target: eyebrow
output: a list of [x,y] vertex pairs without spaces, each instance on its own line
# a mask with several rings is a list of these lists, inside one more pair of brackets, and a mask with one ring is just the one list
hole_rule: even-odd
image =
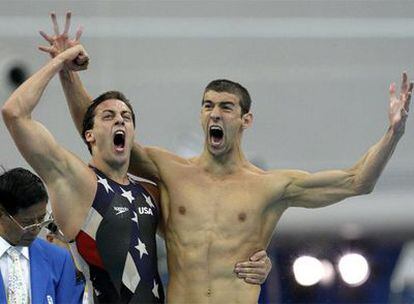
[[[103,109],[101,113],[109,112],[111,114],[115,114],[116,111],[115,111],[111,109]],[[122,112],[121,110],[121,115],[127,113],[132,115],[132,111],[128,110],[123,110]]]
[[36,217],[24,218],[21,219],[22,222],[30,222],[34,220],[35,219],[38,223],[40,219],[41,220],[42,220],[46,217],[47,213],[45,213]]
[[[236,104],[235,102],[231,101],[220,101],[216,103],[220,105],[220,106],[223,105],[231,105],[235,106]],[[201,104],[208,103],[213,103],[213,101],[209,100],[203,100],[203,103]]]
[[104,113],[109,112],[110,114],[114,114],[116,112],[114,110],[108,109],[104,109],[104,111],[103,109],[101,113],[104,114]]

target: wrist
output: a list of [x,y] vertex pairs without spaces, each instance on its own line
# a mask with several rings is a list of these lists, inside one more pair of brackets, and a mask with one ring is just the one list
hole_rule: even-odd
[[60,76],[64,77],[65,78],[69,78],[70,76],[70,71],[64,63],[63,66],[59,72]]
[[389,126],[387,133],[391,138],[398,140],[401,138],[404,133],[404,128],[395,128],[395,126],[391,126],[393,125]]
[[60,54],[58,55],[51,60],[51,62],[52,66],[56,68],[57,70],[61,71],[63,69],[65,60],[60,56]]
[[70,82],[70,83],[74,82],[74,72],[71,70],[64,64],[62,69],[59,72],[59,74],[61,81],[66,82]]

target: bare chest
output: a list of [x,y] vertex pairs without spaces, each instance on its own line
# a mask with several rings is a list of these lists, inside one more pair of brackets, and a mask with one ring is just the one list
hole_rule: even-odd
[[248,226],[252,226],[259,227],[258,223],[269,216],[273,211],[277,210],[278,200],[283,194],[283,186],[278,187],[274,185],[270,186],[264,177],[238,176],[231,178],[216,179],[207,177],[203,175],[192,174],[183,176],[170,181],[168,185],[169,201],[169,223],[179,230],[183,229],[195,231],[217,231],[221,233],[224,231],[231,233],[238,233],[238,229],[243,230]]

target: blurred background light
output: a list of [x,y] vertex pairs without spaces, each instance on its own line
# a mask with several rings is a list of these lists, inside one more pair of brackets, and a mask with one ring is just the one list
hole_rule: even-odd
[[309,256],[302,256],[297,258],[293,264],[293,270],[295,278],[298,284],[305,286],[311,286],[317,284],[322,278],[324,271],[323,265],[317,258]]
[[322,285],[326,286],[330,286],[334,282],[335,276],[335,271],[334,267],[330,261],[326,260],[321,260],[323,271],[322,277],[320,281]]
[[344,282],[349,285],[354,287],[359,286],[366,282],[369,276],[369,267],[368,262],[362,255],[355,253],[351,253],[345,255],[339,260],[338,267],[340,275]]

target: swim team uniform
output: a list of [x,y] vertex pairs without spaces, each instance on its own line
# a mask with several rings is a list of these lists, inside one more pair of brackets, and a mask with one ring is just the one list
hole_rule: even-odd
[[164,293],[157,266],[156,235],[159,212],[155,203],[160,197],[155,183],[148,180],[128,175],[129,185],[121,185],[107,177],[96,168],[91,168],[95,171],[97,178],[97,191],[93,203],[83,227],[75,239],[78,256],[78,261],[89,283],[89,294],[93,293],[94,303],[164,303]]

